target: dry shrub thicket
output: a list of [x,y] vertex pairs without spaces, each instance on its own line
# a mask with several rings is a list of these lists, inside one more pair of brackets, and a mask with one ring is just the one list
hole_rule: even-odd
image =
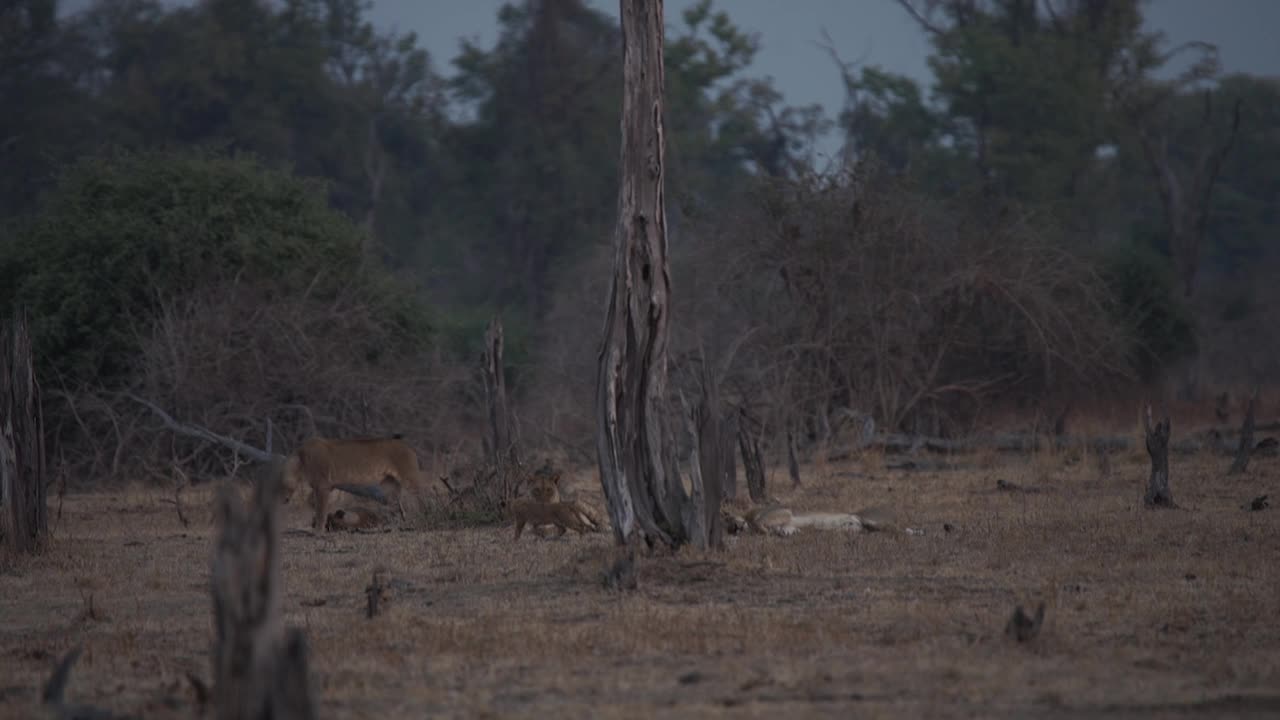
[[[346,290],[324,299],[285,296],[251,284],[232,281],[215,283],[163,301],[157,318],[135,324],[140,351],[129,392],[150,401],[181,422],[199,426],[263,449],[269,434],[274,452],[286,453],[313,434],[340,437],[401,433],[426,460],[469,440],[468,428],[479,423],[459,398],[474,378],[439,352],[424,353],[412,348],[392,321],[379,315],[375,304],[357,290]],[[168,478],[176,466],[196,480],[233,475],[243,460],[221,445],[172,433],[152,411],[124,393],[86,388],[60,394],[52,402],[67,407],[53,433],[59,442],[62,470],[71,480],[90,481]]]
[[[828,445],[844,424],[861,435],[873,429],[955,437],[972,431],[995,403],[1033,405],[1129,373],[1125,356],[1131,340],[1108,305],[1111,295],[1087,258],[1074,254],[1058,230],[1030,213],[988,211],[981,198],[932,199],[867,163],[840,174],[760,183],[738,200],[732,215],[687,219],[673,236],[673,385],[695,396],[699,363],[711,363],[730,417],[743,410],[775,453],[784,450],[788,431],[803,445]],[[527,435],[590,448],[590,385],[598,335],[598,298],[604,294],[609,248],[583,263],[552,312],[528,409]]]

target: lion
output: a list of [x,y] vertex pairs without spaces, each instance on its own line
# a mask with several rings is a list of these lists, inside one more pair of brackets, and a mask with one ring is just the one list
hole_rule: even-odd
[[[288,503],[301,486],[309,486],[312,492],[311,500],[314,511],[312,527],[319,530],[326,519],[331,493],[338,490],[367,497],[380,493],[390,502],[394,501],[403,513],[400,495],[401,488],[420,489],[422,472],[416,452],[399,437],[381,437],[337,439],[314,437],[305,441],[286,458],[282,472],[283,502]],[[394,500],[389,495],[394,492]]]
[[367,529],[390,524],[396,515],[402,522],[405,516],[400,497],[400,483],[394,476],[386,475],[378,485],[335,484],[329,492],[327,507],[342,506],[326,515],[325,531]]
[[885,531],[891,529],[891,524],[884,513],[878,510],[867,510],[860,513],[817,512],[799,513],[779,505],[773,504],[751,508],[743,515],[738,515],[727,508],[721,510],[728,532],[735,534],[749,529],[758,533],[789,536],[804,528],[823,530],[840,530],[852,532],[873,531]]
[[[534,473],[529,484],[529,496],[535,502],[545,504],[561,503],[572,507],[586,524],[598,532],[603,524],[592,508],[575,496],[571,497],[561,494],[560,487],[562,474],[552,468],[548,461],[545,465]],[[541,538],[554,523],[532,524],[533,532]],[[557,537],[564,535],[565,529],[560,527]]]
[[536,527],[555,525],[558,529],[557,537],[563,536],[569,529],[575,530],[581,535],[587,532],[601,532],[601,526],[583,508],[577,501],[569,502],[542,502],[526,498],[514,501],[511,508],[515,529],[514,539],[518,540],[526,524]]

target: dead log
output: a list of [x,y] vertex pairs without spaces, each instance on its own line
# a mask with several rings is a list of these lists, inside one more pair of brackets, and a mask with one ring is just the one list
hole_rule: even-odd
[[1239,445],[1234,459],[1228,471],[1229,475],[1239,474],[1246,471],[1254,449],[1255,412],[1259,394],[1259,389],[1255,388],[1255,391],[1249,400],[1240,433]]
[[1149,507],[1177,507],[1171,495],[1168,457],[1171,423],[1168,416],[1153,425],[1151,408],[1149,404],[1143,416],[1146,448],[1151,460],[1151,469],[1148,486],[1144,499],[1144,504]]
[[310,720],[315,717],[315,698],[308,672],[305,639],[298,628],[286,629],[283,621],[279,515],[281,485],[279,476],[272,475],[255,484],[252,502],[246,509],[232,484],[223,484],[218,501],[219,534],[212,566],[212,594],[216,636],[213,647],[214,704],[218,720]]
[[33,353],[27,318],[19,311],[0,334],[0,459],[0,542],[17,553],[35,553],[45,546],[48,536],[46,465],[43,418],[40,391],[33,364]]
[[42,691],[42,703],[52,711],[54,717],[60,720],[124,720],[133,716],[117,715],[108,710],[89,705],[68,703],[65,698],[65,692],[69,679],[71,669],[82,654],[83,646],[76,646],[67,652],[59,661]]
[[743,469],[750,499],[756,503],[762,503],[767,501],[767,485],[762,452],[760,446],[759,439],[753,431],[754,422],[747,414],[745,408],[741,408],[739,413],[738,432],[738,442],[743,464]]

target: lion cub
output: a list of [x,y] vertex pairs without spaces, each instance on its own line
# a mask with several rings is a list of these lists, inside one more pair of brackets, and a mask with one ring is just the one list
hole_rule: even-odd
[[369,529],[389,524],[397,516],[403,521],[405,516],[401,499],[401,483],[394,477],[387,474],[379,484],[357,484],[345,483],[335,484],[329,493],[326,505],[331,506],[347,503],[333,512],[327,513],[324,525],[324,531]]

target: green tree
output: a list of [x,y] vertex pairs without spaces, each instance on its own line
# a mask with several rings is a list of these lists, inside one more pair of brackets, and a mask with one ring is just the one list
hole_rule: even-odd
[[107,382],[128,372],[138,340],[164,300],[234,279],[260,284],[281,294],[323,299],[352,286],[364,287],[379,298],[389,322],[398,327],[405,342],[416,343],[426,338],[425,314],[384,276],[360,268],[361,231],[328,207],[322,187],[246,158],[229,158],[207,153],[147,152],[85,158],[67,169],[35,215],[0,248],[0,307],[6,314],[15,305],[31,309],[37,350],[52,371],[73,380]]

